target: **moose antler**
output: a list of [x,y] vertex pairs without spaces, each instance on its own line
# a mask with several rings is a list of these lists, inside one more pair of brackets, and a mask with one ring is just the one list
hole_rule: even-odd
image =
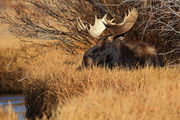
[[107,13],[102,19],[98,19],[96,14],[95,17],[95,22],[93,26],[89,23],[89,29],[87,25],[84,25],[84,24],[80,18],[77,18],[77,24],[81,31],[82,30],[87,30],[90,35],[94,37],[99,38],[99,37],[106,28],[105,23],[106,25],[106,21]]
[[99,37],[106,28],[110,29],[111,33],[112,31],[113,36],[117,36],[121,34],[123,34],[130,30],[132,28],[138,17],[138,15],[137,10],[133,8],[132,10],[128,11],[128,15],[126,15],[123,22],[118,24],[114,23],[113,22],[114,19],[110,20],[107,20],[107,13],[102,19],[98,19],[96,15],[95,16],[95,22],[93,26],[90,24],[89,23],[89,28],[86,24],[85,26],[84,24],[80,18],[77,18],[77,25],[80,30],[87,30],[90,35],[94,37],[99,38]]
[[136,9],[133,8],[132,10],[128,11],[128,15],[126,15],[123,22],[118,24],[114,23],[113,22],[114,19],[110,20],[105,19],[107,20],[106,21],[107,25],[106,25],[109,30],[110,28],[110,30],[114,36],[119,36],[117,35],[123,34],[130,30],[132,28],[138,17],[138,13]]

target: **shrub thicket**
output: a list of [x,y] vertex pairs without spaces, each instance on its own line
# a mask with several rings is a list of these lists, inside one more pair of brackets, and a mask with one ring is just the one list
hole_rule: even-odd
[[109,18],[115,18],[115,22],[120,22],[129,9],[136,8],[139,13],[139,17],[135,25],[131,31],[127,34],[126,38],[133,41],[140,40],[146,41],[156,45],[159,50],[161,56],[162,54],[166,60],[169,61],[169,64],[177,63],[179,56],[179,49],[180,45],[179,41],[180,35],[180,4],[179,0],[158,0],[156,1],[152,0],[146,1],[148,0],[97,0],[67,0],[41,0],[43,1],[35,0],[25,0],[18,5],[14,7],[15,12],[1,12],[0,20],[11,25],[11,32],[19,36],[42,39],[55,40],[59,40],[55,44],[68,51],[72,53],[76,53],[86,49],[93,45],[97,41],[86,33],[87,32],[78,31],[76,23],[76,18],[80,17],[86,22],[93,23],[94,19],[94,15],[96,14],[100,17],[107,13]]

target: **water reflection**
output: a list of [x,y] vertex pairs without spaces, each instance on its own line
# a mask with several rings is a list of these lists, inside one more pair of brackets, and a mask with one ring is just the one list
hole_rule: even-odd
[[25,111],[26,111],[24,104],[24,96],[22,95],[0,95],[0,109],[1,107],[3,108],[7,107],[9,104],[10,103],[12,105],[13,109],[18,115],[19,120],[24,120]]

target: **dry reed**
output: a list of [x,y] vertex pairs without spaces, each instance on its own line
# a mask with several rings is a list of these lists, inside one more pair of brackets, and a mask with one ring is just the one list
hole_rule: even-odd
[[[56,49],[56,47],[52,47],[51,43],[43,43],[43,44],[38,41],[32,42],[29,38],[29,42],[27,43],[20,43],[19,41],[18,47],[16,46],[14,47],[4,46],[1,48],[0,49],[0,94],[11,93],[22,93],[23,89],[22,83],[26,78],[23,68],[34,60],[37,56],[41,56],[43,54],[52,50]],[[8,42],[8,39],[4,39],[6,40],[2,40],[2,41],[10,44],[12,42]],[[41,44],[41,46],[38,45]],[[10,34],[9,36],[11,36]]]
[[[107,90],[111,89],[115,91],[115,95],[126,96],[128,100],[134,99],[140,97],[147,94],[147,102],[154,101],[157,99],[158,95],[162,95],[162,99],[166,99],[171,92],[178,91],[179,87],[179,81],[180,77],[178,73],[180,69],[176,68],[151,68],[147,67],[143,69],[136,69],[132,70],[116,68],[111,70],[104,68],[99,68],[95,67],[91,69],[85,69],[79,72],[76,68],[81,64],[81,56],[72,56],[67,53],[63,53],[56,50],[52,52],[39,57],[37,60],[33,61],[30,65],[26,66],[25,71],[27,77],[28,75],[28,80],[24,82],[26,85],[26,92],[25,90],[26,98],[26,102],[27,114],[26,114],[28,118],[34,118],[37,116],[41,117],[44,114],[49,117],[52,115],[52,111],[58,111],[57,108],[58,104],[60,107],[60,111],[61,113],[61,108],[66,109],[66,108],[62,107],[67,104],[67,107],[72,98],[77,99],[75,98],[79,96],[86,96],[89,90],[95,89],[102,90]],[[167,107],[171,100],[169,97],[167,100]],[[157,102],[163,106],[162,100],[158,101]],[[173,89],[175,91],[170,91],[170,93],[165,94],[169,90]],[[96,95],[93,97],[97,97],[101,92]],[[138,93],[137,97],[132,97]],[[135,109],[132,105],[131,109]],[[177,102],[178,107],[179,106],[179,102]],[[157,111],[154,112],[158,115]],[[166,91],[166,85],[168,89]],[[153,93],[156,95],[153,97]],[[174,93],[176,97],[177,93]],[[90,109],[93,111],[94,108]],[[76,98],[81,100],[81,98]],[[100,97],[96,99],[101,99]],[[71,114],[76,114],[75,112]],[[162,115],[158,117],[163,117]],[[179,107],[174,108],[176,109]],[[83,99],[87,98],[82,98]]]
[[[26,37],[44,39],[58,40],[59,42],[55,42],[47,45],[36,43],[16,49],[1,49],[0,56],[0,91],[10,91],[8,86],[13,87],[17,85],[18,90],[23,85],[25,89],[26,103],[27,110],[26,117],[34,119],[37,117],[47,116],[47,118],[51,117],[53,113],[57,114],[57,119],[100,119],[142,119],[148,120],[153,119],[157,120],[162,119],[168,120],[172,119],[177,120],[180,116],[180,97],[178,93],[180,89],[179,79],[179,67],[171,67],[158,68],[148,67],[141,69],[135,69],[131,70],[119,68],[115,68],[111,70],[104,68],[93,67],[92,69],[84,69],[80,71],[76,69],[81,65],[82,55],[73,55],[56,49],[60,48],[69,52],[74,53],[87,49],[95,43],[96,39],[90,37],[87,33],[78,31],[76,24],[76,18],[80,17],[87,22],[92,23],[95,14],[97,13],[100,18],[107,12],[110,18],[115,17],[117,22],[121,21],[128,9],[135,7],[139,11],[140,17],[136,24],[126,37],[126,39],[135,41],[142,40],[155,44],[164,57],[169,61],[169,65],[178,63],[179,55],[179,25],[179,1],[174,1],[174,4],[170,1],[130,1],[114,0],[113,3],[109,0],[101,0],[97,1],[91,0],[86,1],[82,0],[77,1],[71,0],[70,1],[56,0],[47,4],[43,1],[31,0],[25,0],[26,4],[21,4],[15,8],[15,13],[12,14],[1,12],[0,20],[11,25],[11,32]],[[5,112],[0,112],[0,116],[6,116]],[[18,79],[24,84],[16,84]],[[39,46],[45,46],[45,49]],[[52,48],[53,44],[56,46]]]
[[59,119],[68,120],[118,120],[122,119],[131,120],[172,120],[178,120],[180,117],[179,111],[180,109],[180,96],[178,91],[180,90],[180,86],[179,81],[175,81],[167,80],[166,77],[163,81],[162,79],[156,83],[152,83],[152,86],[145,89],[139,89],[125,95],[119,94],[114,90],[110,90],[112,89],[102,91],[99,88],[91,91],[84,95],[85,96],[76,97],[70,100],[69,101],[66,105],[59,109],[61,113],[59,117]]
[[18,120],[18,118],[14,111],[13,112],[12,106],[9,106],[5,109],[1,109],[0,107],[0,120]]
[[22,70],[20,66],[20,64],[22,64],[20,60],[19,55],[22,52],[17,48],[2,48],[4,49],[0,49],[0,93],[9,93],[22,92],[22,84],[16,80],[20,80],[22,76]]

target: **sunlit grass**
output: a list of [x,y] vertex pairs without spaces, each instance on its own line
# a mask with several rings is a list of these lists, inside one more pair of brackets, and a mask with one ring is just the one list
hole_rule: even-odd
[[14,112],[11,105],[10,105],[5,109],[0,108],[0,120],[18,120],[17,114]]
[[133,69],[131,70],[119,68],[111,69],[101,68],[95,67],[91,69],[84,69],[80,71],[76,69],[81,63],[82,56],[75,56],[55,50],[40,57],[24,68],[29,79],[25,81],[26,87],[26,99],[27,115],[30,117],[38,115],[41,116],[44,112],[47,116],[51,116],[51,111],[58,111],[56,106],[60,106],[59,110],[61,119],[98,119],[154,119],[156,120],[165,118],[168,119],[172,118],[176,119],[180,118],[178,113],[180,105],[178,92],[180,89],[180,82],[179,70],[177,67],[173,68],[163,67],[165,68],[159,68],[147,67],[140,69]]

